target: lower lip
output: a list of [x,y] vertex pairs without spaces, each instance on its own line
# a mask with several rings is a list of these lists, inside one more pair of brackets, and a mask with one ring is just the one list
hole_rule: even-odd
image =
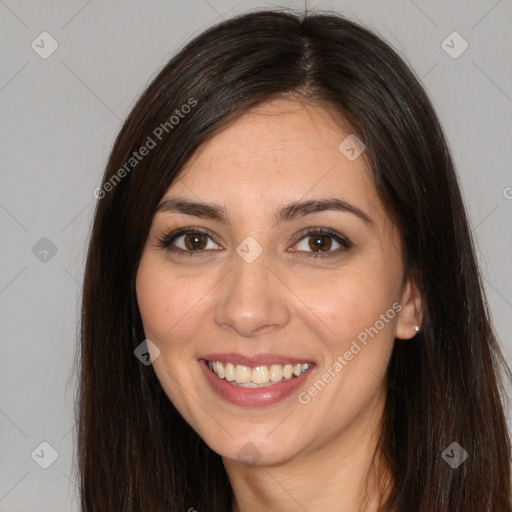
[[314,369],[314,367],[312,367],[304,373],[299,376],[268,387],[258,388],[247,388],[233,385],[224,379],[217,376],[208,366],[208,362],[204,360],[199,360],[199,364],[201,368],[212,388],[220,397],[235,405],[248,406],[258,406],[274,404],[288,397],[301,387]]

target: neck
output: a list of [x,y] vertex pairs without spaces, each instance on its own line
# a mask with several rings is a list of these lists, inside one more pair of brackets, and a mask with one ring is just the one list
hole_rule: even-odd
[[380,502],[390,489],[391,481],[389,468],[384,464],[378,449],[374,458],[380,432],[383,409],[379,409],[378,413],[374,410],[371,418],[358,422],[322,446],[302,451],[285,462],[278,464],[247,466],[240,462],[229,459],[223,459],[234,494],[232,512],[252,512],[256,511],[281,512],[292,510],[321,510],[325,512],[378,512]]

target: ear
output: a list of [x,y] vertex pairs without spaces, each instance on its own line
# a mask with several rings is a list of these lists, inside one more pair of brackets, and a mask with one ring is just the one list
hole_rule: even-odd
[[400,302],[402,308],[398,315],[396,331],[395,337],[404,340],[413,338],[418,332],[411,326],[416,325],[421,328],[423,320],[422,298],[420,290],[416,280],[412,274],[407,279],[405,284]]

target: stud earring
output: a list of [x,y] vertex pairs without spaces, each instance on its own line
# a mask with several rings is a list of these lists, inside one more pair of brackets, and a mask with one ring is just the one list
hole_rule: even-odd
[[421,331],[419,330],[421,330],[419,326],[415,324],[411,324],[411,328],[415,330],[417,333]]

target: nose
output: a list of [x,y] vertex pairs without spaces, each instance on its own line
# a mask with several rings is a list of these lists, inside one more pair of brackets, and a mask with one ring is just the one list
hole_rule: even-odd
[[249,263],[237,254],[233,254],[233,268],[223,279],[214,312],[215,323],[220,327],[234,332],[241,336],[250,337],[269,333],[284,327],[290,321],[289,299],[288,295],[290,292],[276,274],[276,270],[272,269],[264,252],[256,260]]

